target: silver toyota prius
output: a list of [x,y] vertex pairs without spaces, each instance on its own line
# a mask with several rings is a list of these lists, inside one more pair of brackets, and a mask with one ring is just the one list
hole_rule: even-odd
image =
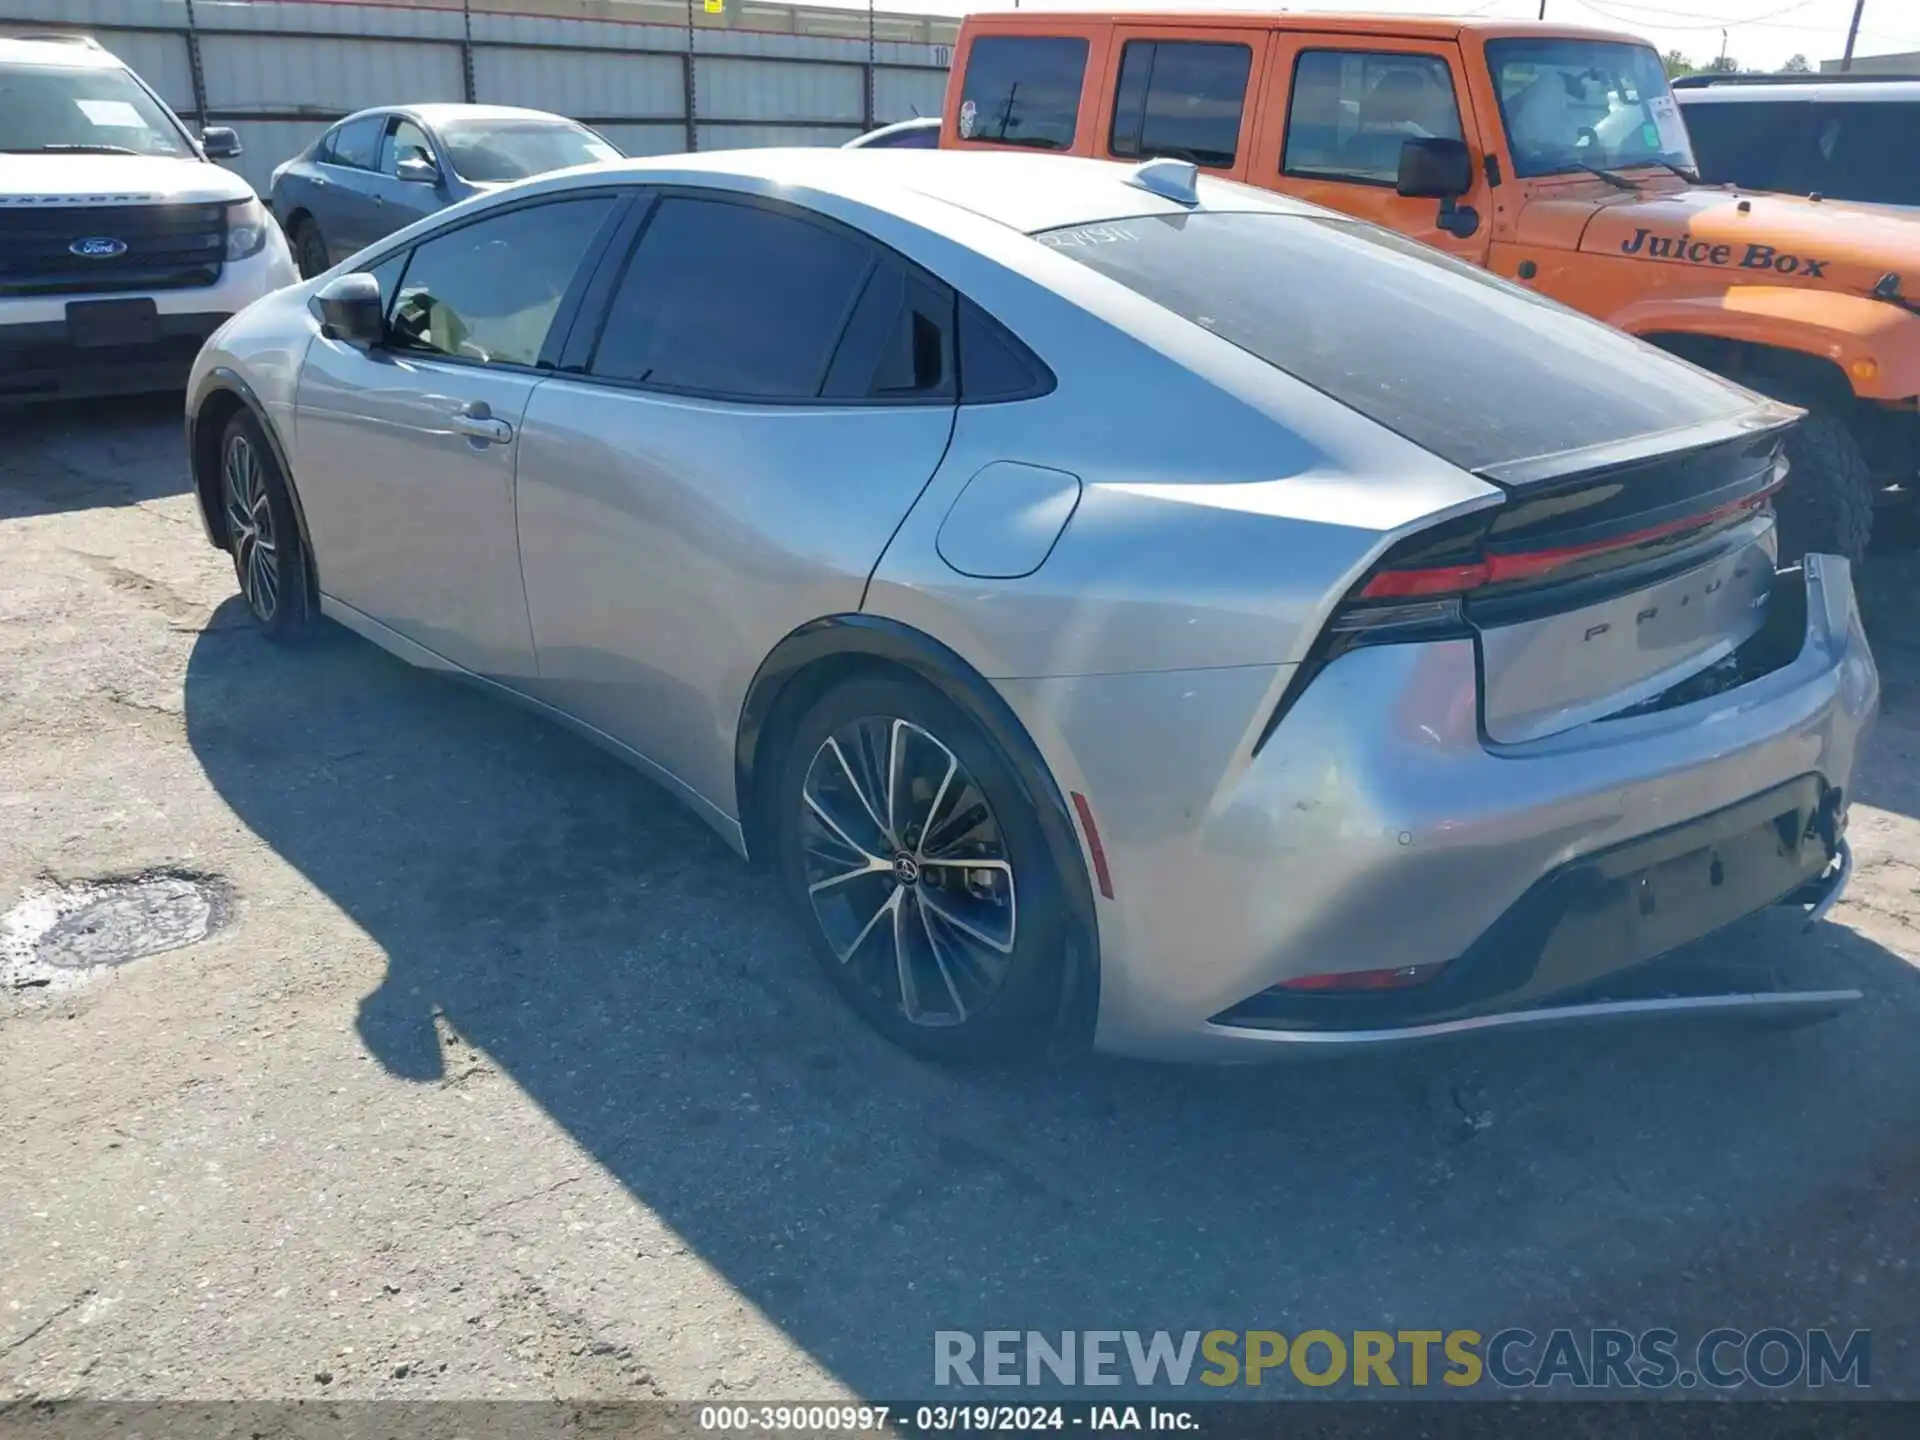
[[1847,789],[1879,689],[1845,562],[1821,555],[1778,569],[1772,508],[1792,411],[1388,231],[1164,160],[1133,167],[1055,157],[819,148],[608,162],[461,203],[249,308],[211,337],[191,378],[188,439],[208,538],[232,555],[245,602],[268,639],[293,643],[326,615],[410,662],[461,675],[567,723],[628,758],[779,879],[827,977],[887,1037],[934,1057],[1008,1056],[1084,1039],[1133,1055],[1246,1057],[1658,1011],[1837,1006],[1847,991],[1694,993],[1646,961],[1775,903],[1823,914],[1847,879]]

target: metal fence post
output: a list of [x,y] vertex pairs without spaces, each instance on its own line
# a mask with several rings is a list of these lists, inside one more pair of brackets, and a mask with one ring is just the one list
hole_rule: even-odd
[[193,0],[185,0],[186,30],[191,82],[196,118],[196,129],[205,130],[208,121],[209,113],[202,57]]
[[875,127],[876,103],[876,71],[875,0],[868,0],[868,52],[864,78],[863,130],[870,131]]
[[697,82],[694,52],[695,37],[694,0],[686,0],[687,27],[683,74],[683,105],[688,152],[697,152],[699,144],[697,121]]
[[471,0],[463,0],[463,40],[460,48],[463,74],[463,92],[465,101],[470,104],[477,103],[477,88],[473,48]]

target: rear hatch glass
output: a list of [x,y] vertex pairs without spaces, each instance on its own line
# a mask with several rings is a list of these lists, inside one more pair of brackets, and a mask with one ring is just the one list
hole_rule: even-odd
[[1595,447],[1735,416],[1753,407],[1752,397],[1619,332],[1388,230],[1337,217],[1204,211],[1193,214],[1143,217],[1043,231],[1035,238],[1188,319],[1462,468],[1477,471],[1524,459]]

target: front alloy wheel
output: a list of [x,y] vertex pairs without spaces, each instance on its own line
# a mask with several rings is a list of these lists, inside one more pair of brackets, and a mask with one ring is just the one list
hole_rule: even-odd
[[279,614],[281,590],[280,556],[271,504],[261,460],[251,436],[238,432],[228,435],[222,463],[222,473],[229,541],[242,593],[250,609],[262,625],[272,627]]
[[926,729],[903,718],[868,716],[842,723],[817,746],[800,787],[802,870],[811,909],[837,962],[913,1027],[961,1026],[990,1003],[1007,980],[1018,937],[1016,879],[1005,837],[984,791],[948,746]]

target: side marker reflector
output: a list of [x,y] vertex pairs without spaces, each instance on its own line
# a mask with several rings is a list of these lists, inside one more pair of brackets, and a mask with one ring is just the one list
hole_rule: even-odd
[[1090,852],[1097,886],[1100,893],[1105,899],[1114,899],[1114,892],[1104,848],[1088,802],[1080,792],[1071,792],[1071,797]]

